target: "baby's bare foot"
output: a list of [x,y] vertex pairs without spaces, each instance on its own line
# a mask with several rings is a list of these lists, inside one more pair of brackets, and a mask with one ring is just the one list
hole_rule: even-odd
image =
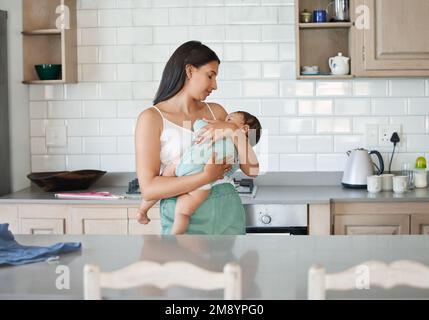
[[150,221],[150,220],[147,215],[147,210],[141,209],[139,209],[137,215],[137,221],[141,224],[145,224],[145,225],[149,223]]

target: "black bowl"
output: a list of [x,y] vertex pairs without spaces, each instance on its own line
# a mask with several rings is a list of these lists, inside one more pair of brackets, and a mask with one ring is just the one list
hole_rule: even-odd
[[66,191],[70,191],[83,190],[87,189],[106,173],[106,171],[92,170],[81,170],[79,171],[73,171],[47,172],[33,173],[26,175],[30,180],[45,191],[49,192]]

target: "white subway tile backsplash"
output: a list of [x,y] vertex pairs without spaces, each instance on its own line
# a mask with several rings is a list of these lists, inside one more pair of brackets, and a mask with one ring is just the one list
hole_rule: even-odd
[[280,171],[289,172],[297,172],[316,171],[316,156],[314,155],[294,154],[296,155],[280,155]]
[[100,156],[101,160],[101,169],[104,170],[112,172],[135,172],[136,168],[135,167],[135,156],[133,155],[102,155]]
[[407,135],[407,152],[418,152],[422,153],[423,152],[429,152],[429,135]]
[[259,79],[261,76],[261,67],[259,63],[254,63],[250,62],[246,63],[240,63],[234,62],[232,63],[226,62],[222,64],[221,70],[223,79],[228,80],[252,79]]
[[48,118],[58,118],[62,119],[71,118],[82,118],[82,101],[48,101]]
[[402,129],[403,133],[408,134],[422,134],[426,133],[426,117],[424,116],[404,116],[400,117],[390,117],[390,124],[398,124],[402,125]]
[[409,102],[408,114],[413,115],[429,115],[429,98],[411,98],[410,97]]
[[348,151],[348,150],[352,150],[358,148],[367,147],[365,144],[365,135],[342,135],[340,136],[335,136],[334,139],[334,152],[339,153],[344,153]]
[[270,136],[268,142],[268,150],[270,154],[282,154],[297,153],[297,137],[295,136]]
[[77,84],[69,84],[65,85],[64,90],[64,98],[67,100],[91,100],[98,99],[99,97],[99,85],[96,83],[79,83]]
[[347,118],[318,118],[316,124],[317,122],[317,133],[351,133],[352,131],[352,124],[351,119]]
[[356,96],[363,96],[382,97],[387,96],[388,82],[387,80],[353,80],[353,94]]
[[98,10],[98,27],[123,27],[132,26],[132,17],[133,17],[131,9],[111,9],[107,10]]
[[278,44],[243,44],[243,60],[256,61],[276,61],[278,58]]
[[29,97],[31,101],[44,100],[62,100],[64,97],[64,86],[60,85],[30,85]]
[[181,44],[188,40],[188,27],[182,26],[162,26],[158,27],[153,27],[153,43],[158,44],[170,44],[174,43]]
[[117,28],[117,41],[118,45],[141,45],[152,44],[153,38],[152,27],[141,27],[137,28],[133,27],[134,28]]
[[372,99],[372,114],[377,115],[406,115],[407,113],[407,103],[406,99],[380,98],[374,98],[376,99]]
[[70,155],[66,157],[66,164],[67,170],[72,170],[70,171],[77,170],[87,169],[96,170],[100,170],[100,156],[98,155]]
[[164,25],[168,25],[169,21],[168,16],[168,8],[164,8],[160,9],[156,8],[152,8],[148,9],[139,9],[133,10],[133,26],[147,26]]
[[298,111],[299,115],[331,115],[333,112],[333,101],[329,99],[300,99],[298,102]]
[[122,154],[134,154],[135,150],[135,138],[133,137],[118,137],[117,140],[117,153]]
[[77,24],[78,28],[82,28],[97,27],[98,25],[98,21],[97,10],[78,10],[77,13]]
[[295,27],[292,23],[291,25],[263,25],[262,28],[262,41],[265,42],[294,42],[295,38]]
[[261,106],[261,114],[264,116],[292,116],[297,114],[297,99],[263,99]]
[[243,82],[243,96],[246,97],[274,97],[278,96],[278,83],[275,81],[247,81]]
[[100,120],[94,119],[70,119],[66,121],[67,123],[67,132],[69,137],[75,137],[94,136],[98,136],[100,132],[99,121]]
[[84,100],[82,109],[83,111],[83,118],[115,118],[117,114],[116,109],[116,105],[117,105],[116,101],[85,101]]
[[147,45],[143,46],[137,46],[133,48],[134,59],[134,63],[141,63],[160,62],[165,63],[169,58],[170,53],[169,46],[163,45]]
[[44,137],[33,137],[30,142],[31,146],[31,154],[34,155],[44,155],[47,153],[46,142]]
[[117,139],[116,137],[89,137],[81,139],[83,140],[82,147],[83,145],[83,153],[86,154],[109,154],[116,153],[117,149],[116,145]]
[[205,43],[214,42],[223,42],[225,39],[225,27],[223,26],[199,26],[196,28],[190,28],[189,31],[189,39],[203,39]]
[[32,155],[31,160],[32,172],[47,172],[62,171],[66,169],[65,160],[65,156],[42,155]]
[[103,46],[99,48],[99,63],[132,63],[133,59],[133,50],[131,46]]
[[424,80],[417,79],[411,80],[390,80],[389,92],[391,96],[397,97],[410,96],[425,96],[425,85]]
[[30,102],[29,106],[30,114],[30,119],[42,119],[47,118],[47,102]]
[[314,82],[308,81],[281,81],[280,84],[280,96],[283,97],[291,97],[300,96],[305,97],[314,95]]
[[129,136],[134,134],[136,119],[100,119],[101,136]]
[[79,48],[78,46],[78,62],[79,64],[88,63],[98,63],[98,47],[89,46],[87,47],[80,46]]
[[333,136],[300,136],[297,141],[298,145],[298,152],[303,153],[328,153],[333,152]]
[[283,134],[305,134],[314,133],[314,126],[315,126],[313,118],[296,118],[291,117],[287,118],[280,118],[280,133]]
[[316,95],[321,96],[347,96],[351,95],[351,90],[352,86],[350,81],[327,81],[323,82],[319,81],[316,84]]
[[366,125],[371,124],[378,124],[376,125],[384,124],[388,124],[389,121],[387,117],[357,117],[353,118],[353,132],[356,133],[365,133],[366,131]]
[[344,171],[346,165],[347,159],[347,157],[345,153],[343,154],[318,154],[316,158],[316,170],[322,172],[340,172]]
[[371,103],[370,99],[362,99],[357,98],[353,99],[335,99],[335,114],[338,115],[348,116],[359,115],[366,115],[371,113]]
[[279,63],[264,63],[263,66],[263,77],[266,78],[289,79],[294,79],[296,74],[295,63],[296,62],[283,62]]
[[116,28],[81,28],[81,45],[115,45],[117,41],[116,40]]
[[[394,170],[400,167],[402,161],[413,161],[420,153],[429,155],[429,79],[415,78],[368,78],[328,81],[296,80],[295,0],[78,0],[78,84],[29,86],[29,104],[32,168],[42,171],[89,169],[102,169],[112,171],[135,171],[134,154],[134,131],[137,118],[142,111],[152,106],[166,62],[180,44],[191,39],[199,40],[213,49],[222,61],[219,68],[218,88],[207,100],[219,103],[229,112],[243,110],[257,116],[263,128],[261,140],[255,148],[258,153],[261,173],[268,171],[343,171],[347,157],[345,151],[359,147],[366,147],[366,125],[395,124],[402,125],[401,140],[393,164]],[[45,127],[66,126],[67,147],[46,147]],[[391,148],[375,146],[388,161]]]
[[82,66],[82,82],[109,82],[116,81],[117,77],[116,72],[116,66],[112,64],[87,64]]
[[[203,8],[197,8],[191,7],[193,8],[169,8],[169,25],[181,25],[185,26],[192,25],[202,25],[206,23],[206,10]],[[214,14],[210,9],[210,16]]]
[[132,83],[130,82],[118,82],[116,83],[101,83],[100,86],[100,98],[104,100],[126,100],[131,99],[133,94],[132,89]]

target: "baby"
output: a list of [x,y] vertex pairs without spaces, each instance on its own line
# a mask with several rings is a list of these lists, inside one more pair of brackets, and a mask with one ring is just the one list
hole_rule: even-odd
[[[163,176],[182,176],[195,174],[203,171],[205,165],[212,157],[212,152],[216,153],[216,162],[220,161],[225,157],[233,159],[233,167],[224,175],[230,177],[239,167],[238,156],[233,140],[225,138],[215,142],[212,147],[212,141],[199,144],[193,143],[184,153],[181,157],[178,162],[173,162],[167,165],[162,173]],[[209,195],[212,184],[201,186],[199,189],[178,196],[175,209],[174,222],[172,228],[172,234],[182,234],[186,232],[190,218],[195,211],[206,199]],[[241,130],[246,134],[247,139],[249,139],[249,130],[255,133],[249,143],[253,146],[257,144],[260,138],[261,132],[261,126],[259,121],[255,116],[243,111],[238,111],[228,115],[225,121],[234,123]],[[150,220],[147,215],[148,210],[158,201],[143,201],[137,217],[137,220],[142,224],[147,224]],[[202,128],[207,125],[207,122],[199,119],[194,122],[194,132],[198,132]]]

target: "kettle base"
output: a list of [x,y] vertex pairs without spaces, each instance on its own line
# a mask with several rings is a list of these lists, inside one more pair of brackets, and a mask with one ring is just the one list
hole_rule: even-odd
[[353,189],[367,189],[367,185],[358,185],[350,184],[342,183],[342,184],[344,188]]

